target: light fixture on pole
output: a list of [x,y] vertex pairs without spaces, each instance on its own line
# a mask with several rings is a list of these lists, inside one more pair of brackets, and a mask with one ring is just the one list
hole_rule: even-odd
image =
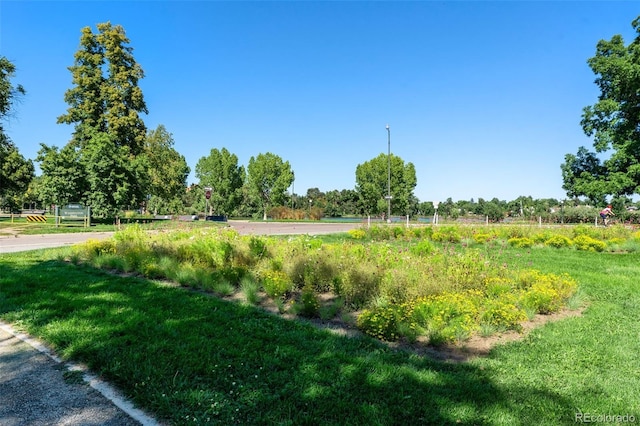
[[387,223],[391,223],[391,203],[390,182],[391,178],[390,157],[390,128],[388,124],[387,123],[386,128],[388,135],[388,187],[387,196],[385,197],[387,200],[388,207],[387,216]]

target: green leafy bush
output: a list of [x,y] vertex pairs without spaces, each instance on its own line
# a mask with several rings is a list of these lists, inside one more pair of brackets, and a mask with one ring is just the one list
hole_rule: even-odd
[[533,246],[534,245],[534,241],[529,238],[525,237],[512,237],[514,238],[510,238],[507,242],[510,246],[520,248],[529,248]]
[[262,278],[263,280],[263,287],[268,296],[272,298],[280,298],[282,297],[293,289],[293,284],[286,273],[282,271],[269,270],[265,272]]
[[557,312],[563,304],[560,296],[556,290],[552,286],[547,283],[542,282],[533,284],[532,287],[525,291],[521,297],[520,304],[524,307],[529,307],[542,314],[547,314]]
[[311,285],[305,285],[302,290],[300,296],[300,300],[299,305],[297,309],[298,314],[305,317],[310,318],[317,317],[319,312],[320,304],[318,297],[314,289]]
[[364,310],[358,317],[356,321],[357,327],[366,334],[387,341],[396,341],[399,337],[398,325],[406,320],[407,314],[405,306],[401,305],[390,305],[377,308]]
[[605,250],[606,246],[605,242],[598,240],[587,235],[577,235],[573,240],[573,244],[578,250],[593,251],[601,252]]
[[374,265],[367,263],[363,263],[346,268],[341,271],[334,283],[338,296],[344,297],[345,304],[354,309],[358,309],[364,307],[378,296],[379,292],[381,277],[381,271]]
[[543,244],[554,235],[549,231],[546,231],[544,232],[539,232],[533,235],[531,238],[533,240],[534,244]]
[[484,324],[488,324],[500,328],[518,330],[522,327],[520,323],[527,320],[526,313],[522,308],[518,307],[514,295],[504,295],[497,299],[486,299],[482,308],[482,312],[480,322]]
[[572,240],[567,237],[563,235],[554,235],[547,240],[546,240],[544,244],[551,247],[557,248],[570,247],[572,244]]
[[391,239],[392,234],[391,227],[387,226],[382,226],[377,225],[371,226],[368,230],[368,234],[371,239],[375,241],[382,241]]
[[477,233],[473,234],[473,239],[476,243],[483,244],[492,239],[492,235],[487,233]]
[[437,345],[450,342],[464,340],[470,337],[477,327],[478,306],[477,304],[481,297],[481,293],[474,290],[458,293],[448,293],[419,299],[410,304],[408,314],[410,327],[419,330],[419,334],[426,334],[429,338],[430,343]]
[[347,231],[347,232],[350,237],[354,239],[359,240],[363,239],[366,235],[366,231],[362,229],[351,229]]
[[461,241],[461,236],[459,232],[457,227],[451,226],[444,226],[436,230],[432,233],[431,238],[433,241],[440,242],[444,242],[457,243]]
[[269,253],[268,253],[266,240],[264,238],[253,236],[251,236],[249,242],[250,253],[256,258],[260,259],[264,257],[268,257]]
[[415,244],[410,247],[410,252],[417,256],[425,256],[431,254],[435,249],[433,245],[427,240],[420,240]]

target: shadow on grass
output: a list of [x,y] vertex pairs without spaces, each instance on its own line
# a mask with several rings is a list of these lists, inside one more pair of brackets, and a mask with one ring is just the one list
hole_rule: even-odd
[[[143,279],[114,276],[94,269],[55,261],[12,263],[9,257],[0,261],[0,316],[49,343],[64,357],[82,362],[119,388],[139,405],[174,424],[197,421],[224,424],[367,425],[420,424],[529,424],[532,419],[549,418],[549,410],[564,414],[556,420],[569,423],[574,404],[550,390],[499,385],[491,371],[472,364],[449,364],[391,350],[372,339],[343,337],[300,323],[285,320],[251,307],[239,305]],[[521,418],[522,407],[515,407],[530,397],[529,420]]]

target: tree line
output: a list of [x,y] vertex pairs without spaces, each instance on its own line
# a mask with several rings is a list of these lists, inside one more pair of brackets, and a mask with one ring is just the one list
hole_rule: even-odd
[[[6,134],[1,124],[14,113],[16,101],[27,92],[21,84],[14,84],[15,67],[6,57],[0,57],[0,208],[16,210],[26,205],[44,207],[79,202],[90,206],[95,217],[116,217],[129,210],[155,214],[210,214],[247,217],[310,218],[364,215],[383,217],[387,209],[387,195],[391,196],[391,214],[397,216],[432,216],[437,209],[432,203],[418,200],[413,193],[417,183],[414,165],[393,154],[382,154],[356,166],[356,188],[324,192],[312,187],[303,196],[292,192],[295,176],[290,163],[270,152],[260,153],[250,159],[247,165],[239,165],[237,156],[225,148],[212,150],[198,161],[194,170],[198,184],[188,185],[186,180],[191,171],[183,155],[176,151],[172,134],[162,125],[148,130],[141,115],[149,114],[139,82],[145,73],[137,62],[123,27],[106,22],[97,25],[95,33],[89,26],[81,29],[80,44],[71,67],[72,87],[63,94],[68,109],[57,118],[58,123],[74,126],[71,138],[62,148],[41,143],[36,159],[43,174],[36,176],[33,161],[22,157],[17,146]],[[494,222],[511,217],[545,217],[574,207],[604,204],[609,197],[619,212],[634,204],[630,197],[640,193],[640,78],[640,21],[639,17],[631,23],[639,36],[626,47],[621,35],[598,43],[595,57],[588,60],[602,94],[597,103],[584,109],[582,119],[583,132],[594,137],[595,153],[580,146],[577,155],[567,154],[561,168],[568,200],[520,198],[508,202],[500,200],[454,201],[450,198],[438,205],[438,213],[446,218],[481,216]]]

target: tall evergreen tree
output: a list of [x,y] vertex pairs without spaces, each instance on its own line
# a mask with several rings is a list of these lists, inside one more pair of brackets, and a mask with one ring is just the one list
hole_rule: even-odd
[[[66,113],[58,117],[58,123],[74,125],[73,137],[69,143],[72,149],[77,150],[78,160],[81,164],[74,170],[85,170],[84,183],[79,183],[78,188],[86,188],[86,193],[77,194],[76,198],[90,202],[94,212],[100,215],[116,214],[123,207],[137,207],[147,199],[149,178],[147,173],[148,161],[145,151],[146,128],[140,114],[148,112],[138,81],[144,77],[143,70],[135,60],[123,27],[106,22],[97,25],[97,34],[88,27],[81,29],[80,46],[74,57],[74,65],[70,67],[73,87],[65,92],[65,100],[69,106]],[[41,159],[47,154],[53,156],[57,152],[43,145]],[[62,194],[49,194],[61,202],[67,197]],[[60,175],[60,171],[49,170],[48,172]],[[56,164],[52,156],[49,163]],[[104,167],[113,167],[110,171]]]
[[109,133],[117,146],[129,146],[132,155],[137,155],[143,151],[146,134],[146,128],[139,114],[148,112],[138,81],[144,77],[144,72],[133,56],[133,50],[122,26],[108,23],[97,24],[98,33],[93,33],[90,27],[86,27],[81,30],[80,47],[74,56],[76,62],[69,69],[72,74],[72,82],[74,86],[65,93],[65,100],[69,105],[67,113],[58,117],[58,123],[75,124],[74,141],[81,149],[98,132]]

